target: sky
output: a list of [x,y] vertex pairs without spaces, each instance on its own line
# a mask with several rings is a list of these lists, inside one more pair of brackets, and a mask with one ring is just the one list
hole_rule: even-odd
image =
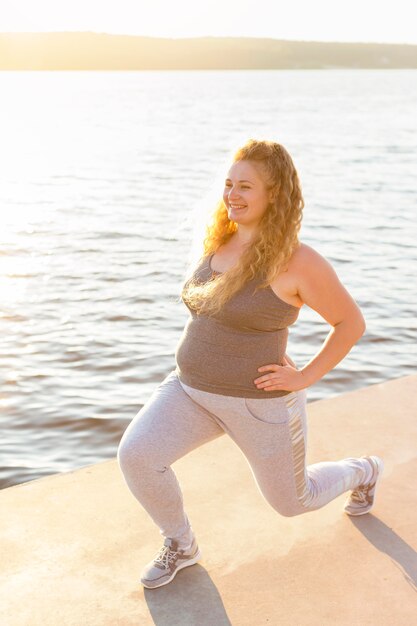
[[64,2],[58,0],[0,0],[0,32],[75,31],[87,31],[174,38],[207,36],[262,37],[287,40],[364,42],[417,44],[417,30],[413,16],[414,0],[352,0],[342,3],[335,0],[232,0],[212,0],[202,3],[191,0],[68,0]]

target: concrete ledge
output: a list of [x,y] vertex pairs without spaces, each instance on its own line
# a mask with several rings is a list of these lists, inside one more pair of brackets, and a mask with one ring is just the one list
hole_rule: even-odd
[[1,526],[0,623],[5,626],[171,626],[259,626],[263,624],[293,626],[410,626],[416,622],[417,560],[416,556],[417,376],[409,376],[309,404],[308,463],[373,453],[385,460],[385,469],[373,512],[354,519],[341,512],[346,493],[317,511],[290,518],[281,517],[266,502],[258,490],[244,455],[227,435],[206,444],[176,462],[173,467],[182,486],[186,508],[204,557],[199,563],[178,573],[172,584],[150,591],[138,584],[138,574],[163,543],[157,528],[127,489],[115,460],[12,487],[0,492]]

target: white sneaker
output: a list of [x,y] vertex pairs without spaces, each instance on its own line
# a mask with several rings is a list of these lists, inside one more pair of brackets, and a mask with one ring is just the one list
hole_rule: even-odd
[[350,515],[362,515],[369,512],[373,508],[374,504],[376,489],[380,478],[384,468],[384,464],[381,458],[374,456],[363,456],[359,458],[364,458],[371,463],[373,470],[372,476],[369,482],[363,485],[358,486],[355,490],[353,490],[344,505],[344,511]]
[[166,538],[163,546],[157,553],[152,561],[146,565],[141,574],[140,581],[146,588],[156,588],[171,582],[179,570],[196,563],[201,557],[201,553],[194,536],[191,545],[187,550],[179,549],[177,540],[170,538]]

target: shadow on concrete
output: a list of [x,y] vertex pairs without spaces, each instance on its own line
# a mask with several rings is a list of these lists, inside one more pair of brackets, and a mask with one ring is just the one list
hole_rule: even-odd
[[233,626],[227,615],[221,596],[205,568],[197,563],[191,567],[185,568],[178,573],[171,583],[155,589],[148,589],[143,587],[145,600],[154,624],[158,626],[193,626],[197,624],[201,626]]
[[371,514],[367,515],[359,518],[350,518],[354,525],[367,539],[372,544],[380,551],[388,555],[395,566],[399,568],[405,579],[416,592],[417,590],[417,552],[396,533],[382,521]]

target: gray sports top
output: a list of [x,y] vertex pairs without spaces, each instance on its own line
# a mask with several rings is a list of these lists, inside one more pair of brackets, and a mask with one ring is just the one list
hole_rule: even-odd
[[[262,280],[256,276],[228,301],[220,312],[215,315],[209,316],[197,313],[185,303],[190,313],[175,352],[176,370],[180,380],[188,386],[213,393],[238,397],[255,398],[279,397],[291,393],[286,390],[265,391],[256,387],[254,379],[269,372],[257,372],[258,367],[272,363],[282,364],[289,332],[287,328],[297,320],[299,308],[283,301],[275,294],[270,286],[253,293],[254,287]],[[200,282],[205,282],[214,274],[220,274],[211,269],[210,262],[213,254],[205,256],[191,276]]]

